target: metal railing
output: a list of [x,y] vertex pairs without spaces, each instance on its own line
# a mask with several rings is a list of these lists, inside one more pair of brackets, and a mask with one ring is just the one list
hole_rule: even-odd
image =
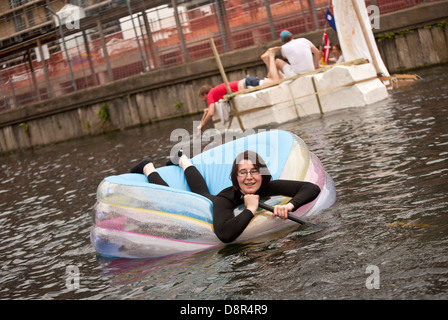
[[[118,6],[127,7],[129,14],[115,21],[105,23],[100,20],[96,26],[82,29],[82,25],[76,32],[67,33],[67,27],[58,39],[43,43],[36,37],[36,50],[16,50],[14,54],[3,54],[0,49],[0,111],[18,107],[124,78],[141,73],[169,67],[213,56],[209,41],[212,37],[220,53],[266,43],[276,39],[281,30],[288,29],[295,35],[316,30],[326,26],[325,14],[331,2],[327,0],[224,0],[202,1],[194,0],[178,1],[172,0],[163,5],[153,8],[142,6],[143,0],[114,0],[95,5],[95,10],[105,16]],[[427,1],[405,0],[386,1],[382,0],[367,0],[366,4],[378,5],[382,14],[411,7]],[[21,11],[24,16],[39,17],[41,23],[45,24],[43,14],[49,22],[57,13],[54,8],[46,10],[47,2],[43,0],[39,6],[34,4]],[[5,14],[0,14],[0,30],[6,22]],[[60,20],[59,26],[65,22]]]

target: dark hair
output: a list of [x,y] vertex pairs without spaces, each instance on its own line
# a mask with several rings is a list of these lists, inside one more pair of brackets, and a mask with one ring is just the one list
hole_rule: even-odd
[[264,161],[261,156],[260,156],[255,152],[247,150],[237,155],[233,163],[233,164],[230,176],[232,183],[234,189],[239,191],[240,189],[237,177],[238,171],[238,164],[243,160],[250,160],[253,164],[256,169],[262,174],[262,181],[261,188],[264,188],[268,184],[272,177]]
[[290,36],[285,36],[283,40],[283,43],[287,43],[292,40],[292,37]]
[[208,85],[204,85],[199,89],[198,94],[200,96],[201,96],[205,94],[208,94],[209,92],[212,88],[212,87]]

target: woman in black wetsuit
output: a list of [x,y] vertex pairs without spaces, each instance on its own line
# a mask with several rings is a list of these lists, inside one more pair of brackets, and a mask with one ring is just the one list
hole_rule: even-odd
[[[173,160],[170,164],[178,161],[179,166],[183,168],[187,182],[192,192],[197,193],[213,201],[213,220],[214,232],[222,242],[232,242],[243,232],[257,211],[260,198],[278,195],[292,197],[286,205],[278,205],[274,207],[274,215],[286,220],[288,213],[314,200],[320,194],[320,188],[314,183],[290,180],[273,180],[264,161],[256,152],[246,151],[237,156],[234,161],[230,177],[233,185],[225,189],[215,196],[211,195],[204,179],[200,173],[187,157],[179,152],[178,159]],[[131,173],[142,173],[146,175],[150,183],[168,186],[166,182],[162,179],[153,165],[152,160],[147,158],[131,169]],[[235,217],[233,212],[235,208],[241,204],[245,204],[245,209]]]

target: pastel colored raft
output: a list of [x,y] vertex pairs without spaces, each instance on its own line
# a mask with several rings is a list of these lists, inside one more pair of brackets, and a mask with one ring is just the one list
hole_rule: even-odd
[[[94,225],[91,231],[91,243],[99,254],[108,257],[144,258],[163,256],[182,252],[202,250],[222,244],[213,232],[212,201],[189,190],[182,168],[176,166],[156,168],[169,187],[162,186],[148,183],[146,176],[142,174],[124,174],[106,177],[100,184],[97,191],[97,201],[94,211]],[[230,174],[233,161],[238,154],[246,150],[256,151],[264,159],[274,179],[284,179],[314,182],[322,189],[317,199],[292,213],[297,217],[305,217],[314,215],[332,205],[335,200],[335,187],[332,179],[325,171],[319,159],[312,153],[298,136],[282,130],[271,130],[240,138],[208,150],[190,159],[204,177],[211,193],[218,194],[222,189],[231,186]],[[272,232],[290,226],[295,222],[274,217],[268,212],[260,209],[244,231],[235,241],[241,241]],[[275,196],[263,201],[271,206],[286,203],[291,198],[280,196]],[[237,207],[235,211],[236,216],[242,209]]]

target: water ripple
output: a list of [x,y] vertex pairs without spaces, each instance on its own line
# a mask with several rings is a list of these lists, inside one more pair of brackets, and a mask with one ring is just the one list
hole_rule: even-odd
[[[427,69],[417,85],[394,91],[388,99],[367,107],[349,109],[300,119],[279,126],[300,136],[320,159],[336,184],[337,200],[334,206],[312,220],[318,227],[299,227],[244,243],[228,245],[202,252],[149,260],[108,259],[97,257],[89,242],[90,216],[98,183],[107,175],[126,172],[144,157],[151,156],[159,166],[164,164],[174,143],[169,140],[172,128],[191,128],[192,118],[177,119],[111,134],[72,141],[2,157],[0,179],[0,299],[417,299],[421,298],[446,299],[448,290],[447,262],[448,234],[446,183],[448,176],[446,147],[448,143],[447,66]],[[374,264],[381,269],[381,290],[366,290],[366,266]],[[66,266],[78,266],[82,275],[79,288],[71,291],[66,285]]]

